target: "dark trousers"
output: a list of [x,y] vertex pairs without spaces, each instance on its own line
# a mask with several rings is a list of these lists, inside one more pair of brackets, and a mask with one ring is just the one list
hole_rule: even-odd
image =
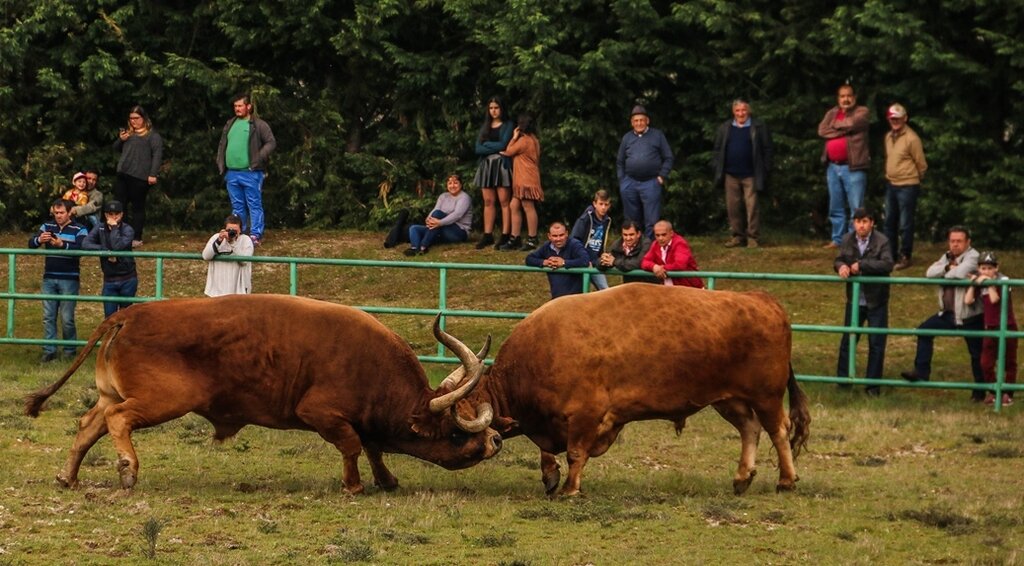
[[125,222],[134,229],[134,238],[142,241],[146,215],[145,209],[146,200],[149,190],[149,185],[147,179],[138,179],[122,173],[117,173],[114,190],[116,200],[121,202],[125,211]]
[[[851,304],[847,301],[844,318],[844,326],[862,326],[866,323],[869,328],[888,328],[888,307],[887,303],[871,308],[864,306],[859,307],[857,325],[851,325]],[[882,377],[885,353],[888,335],[882,334],[869,334],[868,339],[868,359],[865,377],[871,379],[878,379]],[[848,377],[849,357],[850,353],[849,344],[849,333],[843,333],[840,342],[837,369],[837,377]],[[856,337],[858,342],[860,337],[858,333]]]
[[920,185],[902,186],[897,187],[887,183],[886,188],[885,223],[885,233],[889,240],[891,248],[894,254],[898,254],[897,259],[904,257],[910,259],[912,255],[914,232],[914,219],[918,194],[920,189]]
[[[982,345],[981,364],[986,383],[992,383],[996,382],[999,338],[982,338]],[[1005,370],[1004,383],[1016,383],[1017,373],[1017,360],[1018,338],[1006,338],[1006,345],[1004,365]],[[1008,330],[1017,331],[1016,325],[1008,325]],[[998,327],[992,327],[987,330],[998,330]],[[1013,392],[1008,392],[1012,398]]]
[[[955,325],[954,312],[944,312],[935,315],[924,321],[917,329],[924,330],[957,330],[978,331],[983,330],[983,315],[978,315],[963,320],[963,325]],[[924,379],[928,379],[930,375],[934,336],[918,336],[915,360],[915,372]],[[973,377],[976,383],[984,383],[984,377],[981,366],[982,338],[978,337],[966,337],[964,338],[970,357]],[[975,390],[974,395],[984,395],[983,391]]]

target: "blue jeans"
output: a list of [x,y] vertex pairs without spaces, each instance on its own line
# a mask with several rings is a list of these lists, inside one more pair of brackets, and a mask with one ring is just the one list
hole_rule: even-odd
[[[135,297],[137,292],[138,282],[138,278],[134,277],[127,280],[108,282],[104,282],[102,289],[102,296],[127,297]],[[127,308],[131,303],[109,302],[104,302],[104,312],[105,318],[110,316],[119,310]]]
[[[963,320],[963,324],[959,326],[955,325],[954,314],[950,312],[937,314],[924,321],[918,328],[922,330],[984,330],[983,315],[977,315]],[[918,336],[914,366],[916,374],[927,381],[930,376],[934,336]],[[984,377],[981,365],[982,343],[983,339],[979,337],[965,337],[964,339],[969,353],[974,381],[978,383],[984,383]]]
[[656,178],[645,181],[638,181],[626,175],[620,182],[620,197],[622,202],[624,217],[635,221],[644,228],[644,232],[649,238],[653,238],[653,225],[660,220],[662,187]]
[[590,274],[590,281],[593,287],[597,290],[603,290],[609,288],[607,277],[605,274]]
[[264,231],[264,214],[262,202],[262,188],[264,180],[264,171],[253,171],[229,170],[225,176],[226,186],[232,208],[232,213],[242,218],[243,228],[248,228],[250,235],[261,239]]
[[[888,328],[888,303],[872,308],[863,305],[859,307],[857,324],[851,325],[851,304],[847,302],[844,318],[844,326],[862,326],[866,321],[869,328]],[[882,377],[887,338],[886,334],[869,334],[868,339],[868,359],[865,377],[869,379],[878,379]],[[848,377],[849,361],[849,334],[844,332],[840,341],[837,371],[837,377]],[[856,334],[856,339],[858,342],[861,334]]]
[[841,239],[852,227],[852,218],[855,209],[863,207],[866,193],[867,179],[865,171],[850,171],[848,165],[829,163],[827,169],[827,182],[829,194],[829,210],[828,214],[832,225],[832,241],[837,245],[841,243]]
[[[434,243],[458,243],[465,242],[468,238],[468,233],[455,224],[450,224],[433,229],[429,229],[426,225],[412,225],[409,229],[409,233],[410,247],[415,248],[428,249]],[[436,218],[443,218],[447,215],[438,209],[431,212],[430,216]]]
[[910,259],[912,255],[914,232],[914,218],[920,185],[896,186],[886,183],[885,228],[885,233],[889,240],[891,248],[894,254],[898,252],[897,259],[904,257]]
[[[77,340],[77,334],[75,318],[76,300],[43,300],[42,305],[44,338],[48,340],[57,340],[57,327],[56,323],[58,312],[61,318],[62,334],[62,340]],[[41,292],[45,294],[60,295],[79,295],[80,284],[78,280],[71,280],[48,278],[43,278]],[[49,344],[43,346],[44,353],[49,354],[55,353],[58,348],[54,345]],[[72,356],[76,353],[76,346],[64,346],[65,355]]]

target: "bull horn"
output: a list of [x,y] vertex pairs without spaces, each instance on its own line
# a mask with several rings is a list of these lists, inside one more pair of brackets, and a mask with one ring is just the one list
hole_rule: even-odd
[[489,427],[493,417],[493,411],[490,403],[482,402],[477,407],[477,418],[472,420],[465,420],[454,411],[453,412],[457,425],[463,430],[468,433],[474,434],[482,431]]
[[[454,389],[460,384],[465,377],[466,373],[466,367],[461,365],[448,375],[439,385],[437,390]],[[476,354],[477,359],[482,360],[486,355],[490,345],[489,342]]]
[[483,359],[489,350],[492,338],[488,334],[485,344],[478,354],[474,354],[465,344],[440,329],[440,313],[434,320],[433,332],[436,339],[454,353],[460,360],[462,367],[453,372],[445,380],[449,385],[458,377],[459,369],[461,369],[464,375],[468,375],[469,379],[462,378],[458,380],[463,384],[457,389],[430,401],[429,408],[432,413],[439,413],[452,407],[460,400],[466,397],[475,387],[482,377],[484,368]]

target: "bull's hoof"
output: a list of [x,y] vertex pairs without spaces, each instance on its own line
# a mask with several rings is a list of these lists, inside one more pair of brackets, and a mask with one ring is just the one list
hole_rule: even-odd
[[753,479],[756,475],[756,470],[751,470],[749,476],[745,479],[734,479],[733,486],[735,495],[741,495],[747,491],[751,484]]
[[57,482],[61,487],[69,489],[73,489],[77,487],[78,483],[77,479],[70,479],[65,477],[63,473],[59,473],[55,478]]
[[127,490],[133,488],[136,483],[137,479],[136,473],[133,471],[129,461],[124,459],[118,460],[118,471],[120,478],[121,488]]
[[577,497],[581,497],[583,494],[581,490],[577,488],[571,489],[564,489],[559,492],[559,496],[568,498]]
[[542,476],[542,481],[545,488],[545,493],[550,496],[554,494],[560,482],[560,471],[556,468],[553,473]]
[[795,483],[792,481],[780,481],[776,487],[776,493],[795,491]]
[[395,490],[399,487],[399,483],[397,479],[391,479],[393,480],[386,482],[375,481],[375,484],[381,489],[385,491],[391,491]]
[[361,483],[350,485],[352,486],[347,485],[344,487],[345,491],[351,495],[358,495],[364,493],[364,487]]

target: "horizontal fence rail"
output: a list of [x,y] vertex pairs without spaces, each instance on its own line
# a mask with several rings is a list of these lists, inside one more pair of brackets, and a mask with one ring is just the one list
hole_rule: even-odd
[[[40,338],[19,338],[15,336],[15,305],[17,301],[68,300],[92,302],[138,303],[164,299],[164,268],[167,261],[205,261],[199,253],[56,250],[0,248],[0,253],[8,256],[8,291],[0,293],[0,300],[7,300],[6,333],[0,339],[0,344],[76,346],[84,345],[86,340],[48,340]],[[155,260],[154,294],[150,296],[129,297],[107,297],[95,295],[56,295],[17,292],[16,259],[22,256],[52,256],[57,255],[96,257],[130,257]],[[1024,390],[1024,384],[1005,384],[1006,339],[1024,337],[1024,332],[1007,329],[1009,301],[1000,301],[1001,312],[999,329],[978,331],[940,330],[923,330],[915,328],[876,328],[835,325],[791,324],[793,332],[851,334],[848,375],[856,375],[856,337],[861,334],[876,334],[951,337],[989,337],[999,339],[996,380],[992,385],[971,382],[931,381],[908,382],[901,379],[869,379],[828,375],[795,374],[801,382],[962,390],[988,390],[995,393],[995,411],[1001,410],[1001,392]],[[525,318],[529,312],[464,310],[448,308],[448,275],[450,271],[482,271],[548,273],[553,270],[526,266],[482,264],[259,256],[241,257],[219,256],[214,260],[288,265],[289,294],[298,295],[298,265],[431,270],[439,272],[438,306],[434,308],[352,306],[366,312],[379,314],[441,316],[441,328],[445,328],[447,317],[473,317],[517,320]],[[851,321],[858,321],[861,286],[866,283],[875,284],[969,286],[971,281],[905,277],[869,277],[857,276],[844,279],[831,275],[719,272],[708,271],[692,272],[670,272],[671,277],[700,277],[706,280],[709,289],[714,290],[718,280],[766,281],[843,284],[851,284]],[[651,273],[643,271],[623,272],[590,268],[562,269],[558,272],[581,274],[583,293],[590,292],[590,276],[599,273],[645,277],[654,277]],[[445,355],[443,344],[438,344],[436,354],[418,357],[423,363],[458,363],[459,359]],[[1010,288],[1024,286],[1024,280],[1012,279],[986,282],[981,285],[1001,287],[1001,296],[1006,297]]]

